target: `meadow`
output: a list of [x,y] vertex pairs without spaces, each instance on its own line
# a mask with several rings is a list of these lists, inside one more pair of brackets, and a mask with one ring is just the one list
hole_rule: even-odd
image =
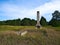
[[[5,25],[1,25],[0,28],[0,45],[60,45],[60,27],[53,27],[51,26],[41,27],[41,29],[36,29],[36,27],[34,26],[13,26]],[[27,29],[28,33],[27,34],[23,36],[15,34],[13,31],[16,31],[14,32],[19,31],[26,31]],[[9,32],[10,32],[10,33],[9,34]]]

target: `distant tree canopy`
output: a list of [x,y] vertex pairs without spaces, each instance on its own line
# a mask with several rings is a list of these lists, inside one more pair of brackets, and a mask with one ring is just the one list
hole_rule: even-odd
[[13,26],[17,25],[17,26],[21,25],[21,20],[19,19],[16,19],[12,20],[3,21],[2,20],[3,24],[8,25],[15,25]]
[[24,26],[32,26],[36,25],[36,20],[28,18],[24,18],[23,20],[22,18],[21,25]]
[[56,26],[54,27],[60,26],[60,12],[56,10],[53,14],[52,12],[52,16],[53,16],[49,23],[49,25]]
[[[7,25],[20,26],[36,26],[36,24],[37,20],[32,19],[28,18],[25,18],[21,20],[21,19],[8,20],[4,21],[0,21],[0,25]],[[52,14],[52,18],[48,23],[44,17],[41,17],[40,24],[43,26],[51,25],[54,26],[60,26],[60,12],[56,10],[56,12],[55,10]]]
[[40,22],[41,25],[43,26],[47,26],[47,22],[45,18],[42,16]]
[[60,20],[60,13],[57,9],[53,14],[52,12],[53,19]]
[[16,19],[12,20],[0,21],[0,25],[8,25],[19,26],[32,26],[36,25],[36,20],[28,18],[23,18],[25,19],[20,20],[22,19]]
[[30,25],[30,23],[31,19],[27,18],[24,18],[23,20],[22,18],[21,25],[26,26],[24,25],[28,26]]
[[24,18],[23,20],[22,18],[21,25],[24,26],[32,26],[36,25],[36,21],[34,19]]
[[51,25],[55,27],[60,26],[60,20],[52,19],[49,23],[49,25]]
[[[7,25],[20,26],[35,26],[37,22],[36,20],[28,18],[25,18],[21,20],[21,19],[8,20],[4,21],[0,21],[0,25]],[[45,18],[43,17],[42,17],[40,22],[42,26],[46,26],[47,24],[47,22]]]

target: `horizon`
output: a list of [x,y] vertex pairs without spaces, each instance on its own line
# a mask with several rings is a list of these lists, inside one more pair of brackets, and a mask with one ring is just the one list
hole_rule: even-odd
[[36,21],[36,12],[39,11],[40,11],[40,18],[42,15],[45,19],[46,18],[47,21],[50,21],[52,17],[52,13],[56,10],[58,10],[60,13],[60,0],[0,0],[0,21],[6,20],[17,19],[19,18],[22,19],[26,17],[31,19],[35,19]]

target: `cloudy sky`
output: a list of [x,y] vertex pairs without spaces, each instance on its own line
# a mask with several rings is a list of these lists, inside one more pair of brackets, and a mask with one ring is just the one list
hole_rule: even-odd
[[36,11],[40,11],[40,15],[45,17],[47,21],[51,20],[52,16],[52,13],[56,10],[60,11],[60,0],[0,0],[0,20],[4,20],[15,19],[19,18],[24,19],[22,18],[28,17],[26,18],[36,19]]

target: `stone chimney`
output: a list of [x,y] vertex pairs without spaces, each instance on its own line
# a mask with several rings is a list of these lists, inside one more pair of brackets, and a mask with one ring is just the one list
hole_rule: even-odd
[[37,22],[36,27],[39,28],[40,28],[40,14],[38,10],[37,13]]

